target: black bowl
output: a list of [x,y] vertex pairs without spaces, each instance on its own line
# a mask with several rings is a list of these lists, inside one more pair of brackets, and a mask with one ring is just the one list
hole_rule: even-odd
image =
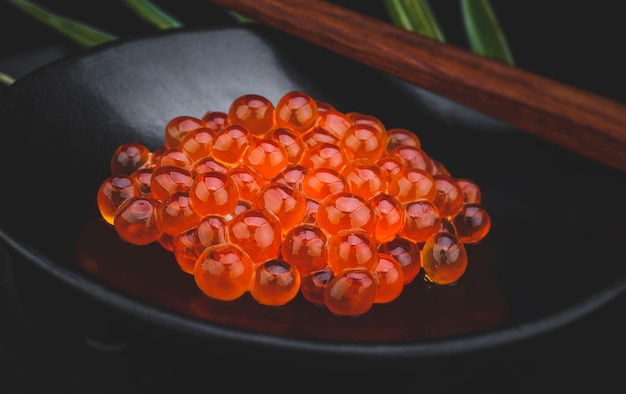
[[[626,286],[626,227],[626,175],[528,135],[501,122],[405,82],[261,26],[228,28],[175,30],[130,40],[106,44],[57,61],[30,73],[0,93],[0,127],[3,137],[0,237],[17,257],[46,271],[57,280],[136,322],[172,337],[263,356],[269,350],[335,360],[337,356],[400,361],[437,358],[497,348],[555,330],[583,316],[616,297]],[[274,102],[290,90],[302,90],[344,112],[354,111],[376,116],[387,126],[413,130],[420,138],[424,150],[447,167],[453,176],[475,179],[483,191],[483,204],[492,217],[492,230],[482,242],[467,247],[470,261],[467,272],[455,286],[431,286],[420,275],[393,303],[376,305],[362,317],[337,317],[299,297],[283,307],[261,306],[248,296],[230,303],[212,300],[202,294],[190,276],[179,269],[172,255],[156,244],[140,247],[122,242],[113,229],[100,218],[96,204],[96,190],[110,172],[109,161],[116,146],[134,140],[154,149],[162,144],[166,122],[178,115],[202,116],[207,110],[226,111],[232,100],[246,93],[261,94]]]

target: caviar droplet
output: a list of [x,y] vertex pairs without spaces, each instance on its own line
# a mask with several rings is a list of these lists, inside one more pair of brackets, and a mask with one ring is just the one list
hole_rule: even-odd
[[97,194],[97,204],[101,215],[106,222],[112,225],[117,211],[121,204],[132,197],[139,196],[139,191],[134,181],[127,175],[112,175],[105,180],[99,187]]
[[194,276],[197,286],[207,295],[215,299],[227,301],[234,300],[244,295],[249,290],[254,272],[254,267],[252,261],[247,253],[235,245],[227,244],[219,244],[206,248],[198,258],[194,268]]
[[189,192],[178,192],[173,194],[165,200],[160,203],[157,209],[157,223],[163,232],[174,235],[190,228],[195,227],[202,217],[191,207],[189,196]]
[[161,236],[163,232],[157,224],[156,215],[156,211],[160,202],[150,198],[138,197],[132,197],[124,202],[119,208],[114,220],[114,227],[120,238],[129,243],[136,245],[147,245],[153,242],[157,242]]
[[422,250],[423,267],[426,279],[436,284],[447,285],[456,283],[466,271],[468,260],[466,249],[462,242],[453,234],[444,232],[440,232],[433,235],[426,241]]
[[370,203],[364,198],[352,193],[344,192],[340,192],[329,196],[320,202],[316,215],[316,223],[329,234],[334,234],[342,230],[349,229],[361,229],[365,231],[369,234],[373,234],[376,223],[376,212]]
[[423,243],[433,234],[439,231],[442,219],[438,212],[437,208],[432,202],[425,200],[414,201],[405,205],[405,222],[399,234],[399,235],[416,243]]
[[306,197],[320,201],[321,200],[330,195],[342,192],[348,192],[350,191],[345,177],[335,170],[330,168],[313,168],[306,173],[302,181],[302,190]]
[[229,125],[228,116],[225,112],[219,111],[207,111],[202,119],[205,123],[205,127],[210,129],[216,132],[228,126]]
[[400,296],[404,287],[404,273],[399,262],[391,256],[386,254],[379,254],[378,262],[374,272],[377,279],[377,288],[374,303],[387,303],[391,302]]
[[333,109],[325,112],[321,112],[317,123],[317,127],[327,130],[335,135],[340,139],[341,139],[346,132],[353,124],[352,120],[346,115],[338,111]]
[[240,125],[230,125],[216,133],[211,146],[211,157],[226,166],[232,166],[239,163],[245,152],[253,141],[253,137],[248,129]]
[[211,149],[211,144],[216,133],[215,130],[208,128],[199,128],[188,133],[181,141],[179,147],[182,152],[189,158],[192,163],[194,163],[210,155]]
[[469,179],[463,178],[459,178],[455,181],[460,187],[462,191],[463,197],[463,202],[466,204],[472,204],[470,203],[481,204],[482,202],[482,193],[478,184],[474,181]]
[[287,154],[289,164],[297,164],[300,160],[306,148],[306,147],[300,136],[292,130],[285,128],[277,128],[271,132],[269,138],[284,147]]
[[314,199],[308,198],[306,198],[306,205],[305,214],[302,220],[303,223],[317,223],[317,214],[319,207],[319,201]]
[[274,106],[269,99],[263,96],[254,94],[248,94],[239,97],[232,102],[228,112],[228,120],[230,124],[241,126],[249,130],[252,135],[259,137],[263,137],[271,130],[274,125]]
[[417,245],[409,240],[401,237],[396,237],[396,238],[379,246],[379,253],[388,255],[394,258],[400,265],[403,271],[404,280],[404,284],[407,284],[413,281],[419,273],[422,267],[421,251]]
[[301,133],[313,126],[319,115],[316,101],[304,92],[298,91],[291,91],[282,96],[277,103],[275,111],[275,119],[278,127],[289,128],[297,133]]
[[294,227],[286,233],[282,242],[281,253],[283,259],[296,267],[301,275],[306,275],[314,271],[320,270],[326,267],[328,263],[328,240],[326,234],[317,226],[313,224],[301,224]]
[[258,195],[267,185],[267,179],[260,173],[249,166],[242,165],[234,167],[228,170],[227,174],[234,182],[237,187],[239,199],[250,203],[254,201]]
[[275,140],[269,139],[258,139],[253,141],[242,158],[242,164],[250,167],[256,170],[267,179],[271,179],[280,173],[289,163],[289,158],[285,147]]
[[146,197],[151,197],[152,195],[150,184],[151,184],[151,180],[154,170],[152,167],[145,167],[147,168],[142,168],[135,171],[129,176],[134,182],[139,191],[139,196]]
[[161,201],[166,199],[171,195],[177,192],[189,191],[192,183],[192,176],[189,170],[174,166],[167,166],[163,167],[155,168],[151,177],[150,190],[151,188],[152,197]]
[[364,269],[353,268],[342,271],[334,276],[325,288],[324,297],[324,304],[331,313],[340,316],[359,316],[364,314],[372,308],[376,295],[377,284],[374,275],[370,272]]
[[301,294],[306,300],[316,305],[320,306],[324,306],[324,294],[326,286],[334,276],[334,275],[330,267],[325,267],[321,269],[305,275],[301,275]]
[[393,128],[388,130],[388,135],[389,139],[388,142],[387,149],[390,150],[398,146],[412,146],[416,147],[421,148],[421,142],[418,136],[414,133],[406,129],[400,128]]
[[205,249],[211,246],[224,243],[226,242],[226,226],[227,222],[223,215],[208,215],[201,220],[195,228],[194,245],[194,250],[196,255],[200,255]]
[[280,222],[283,231],[287,232],[293,227],[301,222],[305,214],[306,206],[306,200],[304,194],[299,191],[282,184],[277,183],[273,183],[268,185],[260,191],[252,205],[255,209],[264,209],[274,214]]
[[374,162],[381,157],[386,148],[386,138],[383,132],[373,126],[368,124],[357,123],[347,129],[342,138],[341,143],[350,159],[366,159]]
[[303,190],[302,185],[303,181],[305,177],[308,172],[308,169],[301,165],[297,164],[293,164],[287,166],[270,181],[270,183],[278,183],[286,185],[296,190]]
[[328,264],[336,274],[348,268],[361,268],[373,272],[378,261],[378,245],[373,239],[371,235],[360,229],[347,229],[330,235],[328,242]]
[[277,306],[284,305],[295,298],[300,289],[301,283],[301,277],[296,267],[282,260],[273,259],[257,265],[250,290],[250,294],[259,304],[271,306]]
[[432,163],[431,159],[421,148],[414,146],[401,145],[391,149],[388,153],[389,156],[399,159],[405,168],[416,168],[424,170],[428,173],[432,174]]
[[437,206],[439,213],[442,217],[451,218],[453,217],[462,209],[464,196],[463,191],[457,182],[450,176],[442,174],[438,174],[433,177],[435,181],[437,192],[433,202]]
[[226,215],[233,212],[239,199],[237,187],[234,181],[226,174],[214,171],[201,174],[195,177],[191,186],[189,196],[193,209],[196,212],[201,216],[214,215]]
[[460,241],[466,244],[474,244],[479,242],[489,233],[491,226],[491,219],[489,214],[486,209],[478,204],[465,204],[461,211],[453,218],[452,222],[456,231],[456,233]]
[[181,150],[180,147],[173,147],[165,150],[161,153],[157,161],[156,166],[159,167],[170,166],[174,166],[189,170],[192,168],[193,164],[192,160],[188,157],[186,153]]
[[340,172],[349,161],[344,149],[336,144],[327,143],[323,143],[307,149],[300,163],[307,168],[330,168]]
[[110,162],[111,172],[112,175],[130,175],[139,169],[149,164],[151,153],[147,147],[139,143],[133,142],[128,142],[117,147],[113,154]]
[[222,164],[210,156],[207,156],[194,163],[191,170],[191,174],[194,179],[197,175],[213,171],[226,173],[230,170],[231,166]]
[[355,160],[345,167],[343,172],[350,191],[363,197],[366,199],[370,199],[379,194],[387,191],[387,180],[381,168],[368,160]]
[[264,209],[249,209],[234,217],[227,225],[227,238],[231,243],[235,244],[244,250],[250,251],[254,263],[258,264],[278,257],[282,239],[282,228],[279,219],[272,213]]
[[402,203],[407,203],[422,199],[433,201],[437,193],[436,183],[433,177],[424,170],[413,168],[400,169],[400,171],[390,179],[387,189],[387,193],[394,196]]
[[320,127],[314,127],[309,130],[303,133],[301,137],[305,148],[309,149],[321,144],[326,143],[337,145],[341,143],[340,139],[337,135],[330,131],[324,128]]
[[191,131],[205,126],[204,120],[191,116],[182,115],[184,116],[178,116],[171,119],[166,126],[165,131],[165,141],[164,146],[167,148],[177,147],[185,136]]
[[198,256],[194,248],[194,244],[196,235],[196,228],[191,228],[172,236],[173,253],[176,261],[183,272],[193,275],[194,273],[195,266]]
[[388,194],[380,193],[371,200],[371,203],[377,215],[377,220],[375,225],[374,236],[375,240],[380,243],[388,242],[395,238],[402,228],[404,224],[405,216],[404,206],[395,198]]
[[375,162],[381,169],[386,176],[388,183],[393,177],[404,169],[404,167],[399,159],[395,157],[387,156],[383,156]]

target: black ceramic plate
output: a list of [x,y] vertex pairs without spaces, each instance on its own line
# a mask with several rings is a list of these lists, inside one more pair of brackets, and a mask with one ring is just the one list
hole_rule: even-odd
[[[581,317],[616,296],[626,287],[626,208],[626,175],[541,141],[507,125],[421,89],[292,38],[258,27],[173,31],[139,39],[104,45],[46,66],[22,78],[0,94],[0,127],[2,131],[0,236],[14,252],[66,284],[123,314],[177,336],[251,350],[281,349],[300,354],[363,356],[385,359],[411,359],[463,353],[513,343],[557,328]],[[138,247],[120,241],[113,229],[100,220],[96,205],[96,190],[109,173],[109,159],[119,143],[138,141],[154,149],[162,144],[165,124],[177,115],[202,116],[207,110],[226,111],[234,98],[252,92],[274,101],[290,90],[302,90],[344,112],[354,111],[377,116],[388,128],[399,127],[414,131],[421,139],[424,150],[447,167],[453,176],[475,179],[482,188],[484,205],[494,221],[489,235],[479,244],[468,246],[469,269],[456,286],[434,288],[418,277],[394,303],[376,305],[362,317],[340,318],[299,298],[283,307],[261,306],[248,297],[232,302],[218,302],[201,294],[190,275],[181,272],[171,254],[158,245]]]

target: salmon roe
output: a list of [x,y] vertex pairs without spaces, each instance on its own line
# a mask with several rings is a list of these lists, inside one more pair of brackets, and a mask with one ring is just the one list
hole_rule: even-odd
[[98,186],[96,202],[102,219],[114,228],[122,241],[139,246],[157,243],[172,254],[181,271],[193,277],[197,287],[208,297],[229,302],[248,294],[259,304],[274,307],[283,306],[299,296],[337,316],[358,316],[396,300],[422,273],[423,283],[446,286],[459,282],[470,265],[467,246],[482,242],[493,226],[478,183],[467,177],[456,177],[439,161],[428,155],[419,137],[408,128],[387,128],[379,118],[355,111],[344,112],[301,91],[289,91],[275,102],[255,93],[237,97],[225,111],[210,109],[200,116],[183,115],[172,118],[164,127],[163,144],[152,149],[138,142],[124,142],[115,149],[108,164],[111,174]]

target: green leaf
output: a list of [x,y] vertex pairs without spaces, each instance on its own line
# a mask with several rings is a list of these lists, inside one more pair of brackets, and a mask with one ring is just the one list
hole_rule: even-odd
[[233,11],[227,11],[228,14],[235,19],[238,23],[243,24],[254,23],[257,21],[252,18],[246,16],[240,13]]
[[15,81],[15,79],[10,76],[9,75],[2,72],[0,72],[0,83],[4,85],[10,85],[14,83]]
[[184,24],[158,7],[148,0],[123,0],[123,3],[143,19],[147,22],[162,30],[173,28],[178,28],[183,27]]
[[445,37],[431,9],[427,0],[384,0],[384,4],[386,8],[390,18],[395,25],[410,31],[418,33],[441,42],[445,42]]
[[49,11],[32,2],[24,0],[7,0],[7,2],[52,28],[70,38],[83,47],[89,47],[97,45],[117,39],[118,37],[91,26]]
[[474,53],[497,60],[510,65],[514,65],[514,60],[498,20],[488,0],[461,0],[461,4],[464,24],[469,41],[471,49]]

